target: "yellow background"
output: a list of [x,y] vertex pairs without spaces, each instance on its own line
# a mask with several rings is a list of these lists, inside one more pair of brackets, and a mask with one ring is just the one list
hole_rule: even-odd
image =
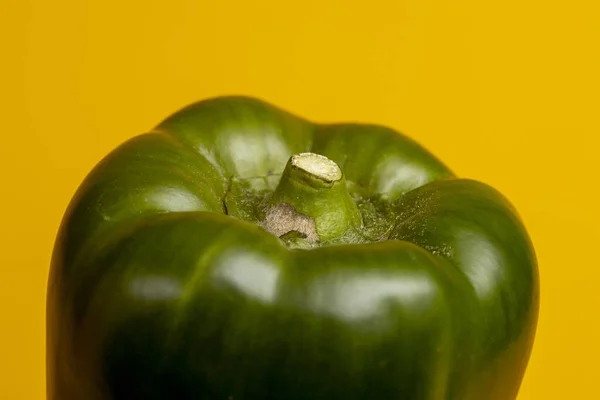
[[540,264],[542,299],[538,335],[519,400],[540,399],[584,400],[598,398],[600,375],[600,267],[597,251],[600,245],[599,155],[600,145],[600,8],[597,1],[559,1],[399,0],[378,1],[306,0],[94,1],[0,0],[0,201],[1,219],[0,310],[0,398],[12,400],[45,398],[44,342],[46,281],[53,240],[66,205],[81,180],[100,158],[125,139],[149,129],[170,113],[195,100],[219,94],[246,94],[258,96],[317,121],[357,120],[390,125],[410,135],[437,154],[460,175],[483,180],[505,193],[519,209],[536,247]]

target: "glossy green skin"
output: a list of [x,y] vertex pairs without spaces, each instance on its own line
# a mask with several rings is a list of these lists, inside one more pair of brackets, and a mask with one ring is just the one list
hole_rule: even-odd
[[[94,399],[311,400],[432,399],[515,399],[529,358],[537,322],[539,290],[536,259],[530,240],[515,210],[501,194],[480,182],[455,178],[446,167],[417,143],[385,127],[355,124],[315,125],[255,98],[225,97],[199,102],[171,116],[150,133],[133,138],[108,155],[86,178],[66,213],[55,247],[48,292],[48,396],[49,400]],[[291,154],[309,151],[325,155],[340,165],[365,223],[360,235],[343,237],[308,250],[294,250],[259,226],[265,207]]]

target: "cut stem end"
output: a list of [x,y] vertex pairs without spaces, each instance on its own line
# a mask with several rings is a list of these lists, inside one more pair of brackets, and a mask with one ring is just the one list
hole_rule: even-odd
[[322,155],[311,153],[299,153],[290,158],[279,183],[270,201],[270,207],[267,211],[263,226],[270,232],[280,237],[292,232],[300,233],[309,243],[329,241],[340,237],[349,229],[359,227],[362,222],[360,212],[348,192],[343,173],[339,166],[333,161]]

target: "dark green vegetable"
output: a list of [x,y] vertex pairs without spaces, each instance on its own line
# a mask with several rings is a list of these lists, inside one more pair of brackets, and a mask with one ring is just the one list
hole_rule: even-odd
[[57,240],[51,268],[48,297],[48,399],[357,400],[390,399],[423,400],[504,400],[516,397],[530,354],[537,324],[539,288],[535,254],[526,231],[511,204],[493,188],[473,180],[459,179],[420,145],[397,132],[381,126],[354,124],[315,125],[255,98],[223,97],[195,103],[166,119],[152,131],[127,141],[102,160],[83,182],[67,210]]

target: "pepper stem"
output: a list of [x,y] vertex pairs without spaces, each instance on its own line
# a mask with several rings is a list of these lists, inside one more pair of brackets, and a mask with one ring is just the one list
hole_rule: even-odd
[[307,242],[311,244],[333,240],[341,236],[350,229],[359,227],[362,222],[361,214],[348,192],[345,178],[342,171],[336,163],[324,156],[312,153],[300,153],[291,157],[285,168],[280,181],[270,201],[263,226],[270,232],[280,237],[292,233],[300,234]]

